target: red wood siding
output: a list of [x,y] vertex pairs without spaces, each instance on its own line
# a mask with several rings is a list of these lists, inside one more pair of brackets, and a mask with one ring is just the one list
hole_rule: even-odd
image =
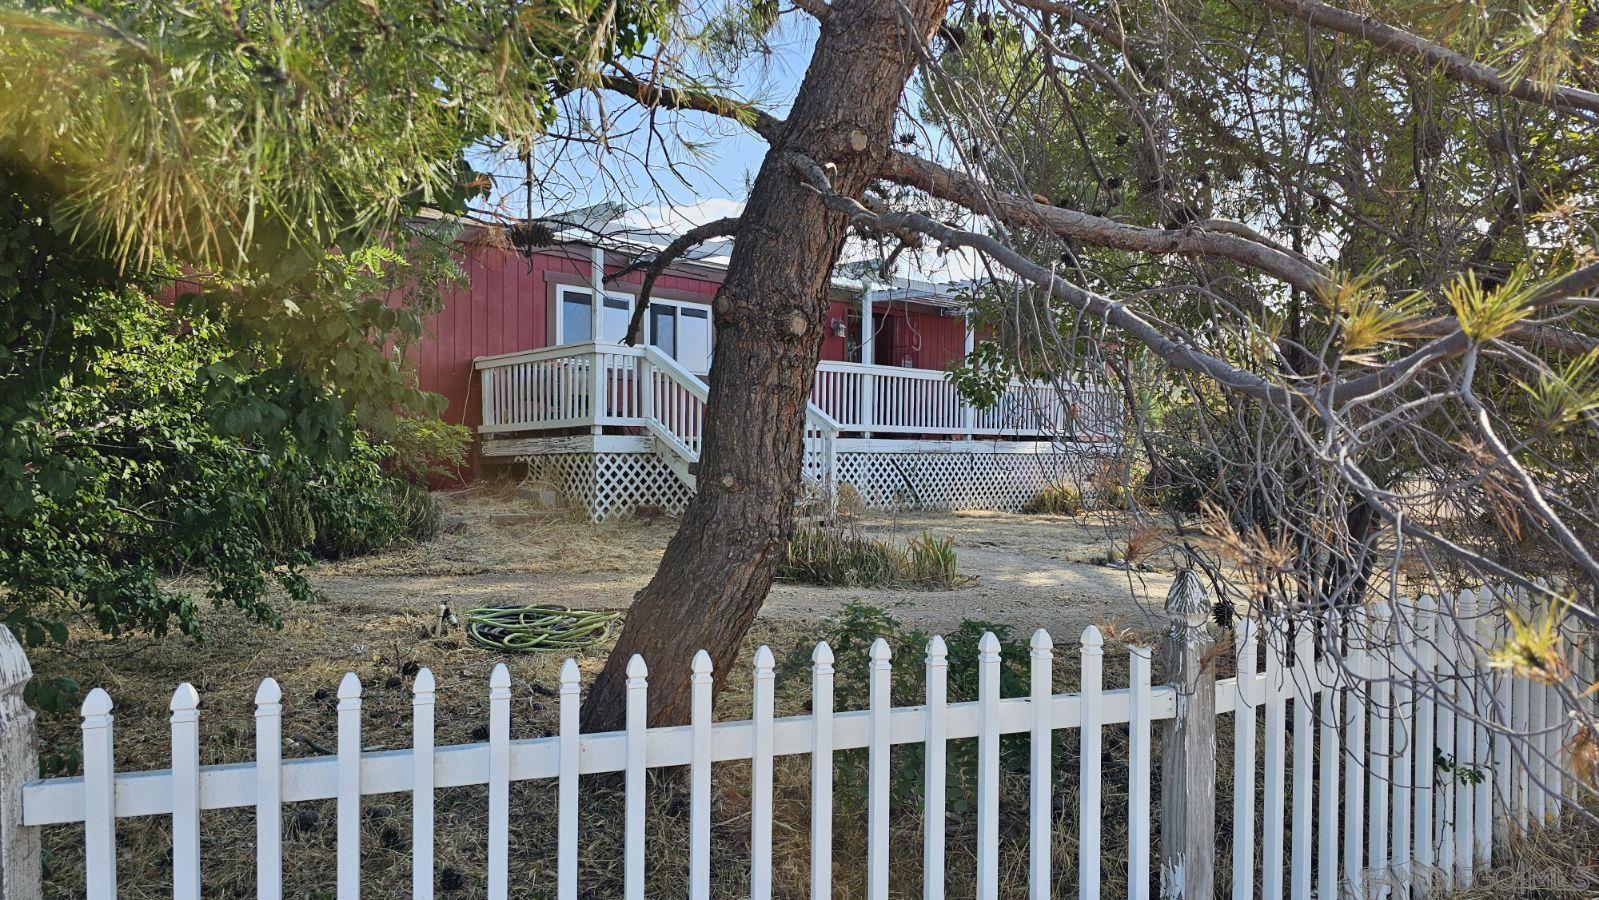
[[[425,333],[414,352],[419,386],[447,398],[444,420],[474,428],[481,423],[480,389],[472,366],[476,357],[538,349],[551,344],[549,309],[550,275],[557,274],[587,281],[590,266],[587,247],[536,253],[529,258],[507,249],[469,242],[462,244],[464,284],[447,292],[441,310],[427,320]],[[903,303],[877,305],[875,312],[895,316],[895,357],[877,362],[895,365],[907,354],[918,368],[942,369],[962,355],[964,342],[962,318],[941,316],[935,308]],[[672,299],[711,302],[720,284],[719,273],[693,269],[668,273],[657,280],[656,289]],[[832,333],[832,318],[849,323],[854,298],[839,294],[830,301],[822,352],[822,359],[844,361],[846,340]],[[643,276],[635,272],[616,284],[635,291]],[[613,273],[623,264],[619,261],[607,267]]]
[[[425,334],[417,349],[419,385],[448,399],[444,420],[474,427],[481,423],[481,409],[472,364],[475,357],[537,349],[550,345],[547,274],[557,273],[586,279],[590,273],[586,247],[571,253],[537,253],[529,258],[515,252],[480,244],[464,243],[462,269],[467,283],[446,293],[442,309],[428,320]],[[702,298],[709,303],[720,283],[714,279],[667,273],[657,280],[657,289]],[[634,273],[619,283],[636,289],[643,273]],[[607,270],[614,273],[621,265],[609,265]]]
[[850,300],[835,298],[829,301],[828,320],[824,325],[824,338],[821,359],[828,361],[845,361],[846,339],[835,334],[832,329],[832,321],[836,319],[845,323],[850,328],[850,313],[854,303]]
[[[910,356],[915,368],[943,370],[964,355],[964,322],[962,318],[941,315],[937,308],[902,302],[874,304],[874,316],[888,316],[894,318],[894,354],[891,359],[876,359],[877,364],[898,366],[904,356]],[[834,318],[844,321],[849,329],[858,328],[858,319],[851,319],[854,301],[835,299],[830,303],[828,329],[825,335],[821,359],[831,361],[846,361],[846,338],[837,336],[831,331],[831,323]]]
[[937,309],[897,306],[895,312],[902,312],[904,325],[897,335],[896,358],[893,362],[897,364],[899,355],[908,354],[912,357],[916,368],[942,370],[964,355],[964,318],[941,315]]

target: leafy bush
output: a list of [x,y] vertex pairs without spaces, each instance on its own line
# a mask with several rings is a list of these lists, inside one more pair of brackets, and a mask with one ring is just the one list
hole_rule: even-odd
[[[868,708],[871,667],[870,645],[882,636],[891,646],[891,697],[894,706],[913,706],[925,700],[925,653],[930,636],[917,629],[906,628],[882,608],[853,601],[836,618],[814,633],[814,640],[827,640],[835,655],[834,692],[836,710]],[[951,703],[976,699],[979,679],[978,644],[985,632],[993,631],[1000,643],[999,684],[1001,697],[1027,695],[1029,646],[1013,637],[1010,627],[979,620],[963,620],[958,628],[944,636],[948,653],[948,696]],[[958,815],[976,810],[977,742],[963,739],[946,744],[947,803],[951,812]],[[890,776],[892,797],[896,803],[915,802],[922,794],[924,778],[924,746],[918,743],[896,747]],[[858,749],[839,753],[837,790],[843,800],[865,803],[867,783],[867,751]],[[1026,736],[1013,735],[1001,738],[1001,764],[1006,770],[1025,771],[1028,765]],[[810,647],[802,645],[784,660],[778,683],[802,684],[810,663]]]
[[786,559],[777,572],[780,579],[828,586],[879,587],[906,585],[934,588],[950,588],[959,583],[956,554],[952,539],[935,537],[925,531],[911,539],[903,549],[884,541],[864,537],[844,527],[806,524],[800,526],[790,540]]
[[431,538],[437,531],[440,516],[436,504],[424,488],[386,471],[385,463],[393,454],[357,434],[350,457],[335,465],[314,467],[302,473],[306,478],[276,479],[268,486],[272,497],[258,526],[274,551],[287,556],[301,549],[321,559],[337,559],[370,553],[403,538]]
[[466,426],[447,423],[439,419],[423,417],[403,417],[383,436],[391,467],[416,482],[424,482],[431,478],[449,474],[465,465],[471,442],[471,430]]
[[[101,298],[106,317],[89,327],[104,329],[101,342],[78,373],[52,385],[27,384],[14,368],[5,371],[7,387],[34,388],[31,402],[8,407],[0,442],[0,593],[5,623],[28,645],[67,641],[69,620],[84,620],[109,637],[135,632],[200,636],[202,603],[234,605],[258,622],[275,625],[279,616],[266,597],[274,583],[299,601],[312,596],[301,569],[315,558],[366,552],[408,535],[425,535],[438,523],[431,497],[391,470],[391,452],[362,435],[348,412],[336,413],[337,440],[307,441],[301,433],[323,434],[311,420],[338,402],[279,372],[234,365],[219,325],[191,319],[179,322],[168,308],[132,293]],[[287,405],[305,410],[306,421],[284,420],[266,436],[255,425],[269,404],[248,399],[257,391],[293,396]],[[61,706],[75,685],[42,683],[30,699],[46,711]],[[174,587],[168,575],[197,575],[204,583],[203,598]]]
[[[456,270],[442,245],[405,254],[379,244],[330,255],[301,279],[208,281],[208,290],[174,296],[159,259],[132,270],[106,257],[103,245],[58,225],[55,184],[0,159],[0,619],[28,646],[68,641],[68,622],[81,622],[106,635],[182,633],[199,639],[202,604],[232,604],[260,623],[278,621],[266,597],[273,585],[302,600],[311,595],[300,569],[314,558],[359,552],[436,527],[437,514],[428,495],[405,480],[411,454],[364,436],[356,418],[399,432],[393,421],[436,404],[402,376],[405,352],[441,282]],[[68,679],[32,682],[27,701],[43,711],[65,710],[77,687]],[[204,584],[196,593],[173,586],[177,573]],[[415,419],[420,435],[445,433]],[[429,437],[413,442],[438,448],[443,440]],[[227,306],[227,318],[206,312]]]
[[1214,496],[1219,487],[1221,471],[1215,454],[1208,449],[1188,442],[1173,441],[1162,447],[1141,485],[1142,491],[1163,508],[1185,514],[1197,514],[1206,498]]

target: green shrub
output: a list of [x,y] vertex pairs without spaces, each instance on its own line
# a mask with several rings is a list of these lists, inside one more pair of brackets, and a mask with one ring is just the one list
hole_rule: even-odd
[[349,457],[333,464],[311,465],[299,471],[282,473],[268,484],[270,499],[257,526],[275,552],[288,556],[300,549],[319,559],[338,559],[370,553],[402,539],[428,539],[438,532],[439,514],[436,503],[426,489],[384,468],[390,453],[357,434]]
[[[882,608],[853,601],[783,661],[778,683],[805,684],[813,642],[827,640],[835,658],[834,693],[836,710],[866,709],[870,700],[870,645],[881,636],[891,647],[891,699],[894,706],[914,706],[925,700],[925,653],[930,636],[918,629],[906,628]],[[969,619],[944,637],[948,653],[948,700],[952,703],[976,699],[979,679],[978,645],[984,632],[993,632],[1001,643],[1000,692],[1002,697],[1025,696],[1029,688],[1029,649],[1006,625]],[[951,814],[961,815],[976,809],[976,741],[964,740],[947,743],[947,800]],[[923,744],[896,746],[890,778],[894,803],[913,803],[922,795],[924,776]],[[867,755],[863,749],[838,754],[838,793],[845,802],[864,803],[867,783]],[[1021,734],[1001,738],[1001,766],[1008,771],[1025,771],[1028,766],[1027,741]]]
[[958,583],[957,558],[953,539],[933,537],[928,531],[924,530],[909,540],[907,547],[907,580],[919,584],[942,587],[953,587]]
[[[269,366],[242,364],[222,338],[224,326],[175,316],[171,310],[135,294],[102,297],[107,316],[87,326],[105,330],[76,375],[45,384],[18,371],[24,355],[0,347],[0,412],[6,417],[0,440],[0,618],[29,646],[68,641],[68,621],[84,621],[108,636],[175,631],[199,639],[203,605],[233,604],[259,623],[276,624],[279,614],[267,600],[274,584],[299,601],[312,599],[302,568],[317,558],[364,553],[408,536],[423,537],[436,528],[438,513],[427,493],[393,470],[390,451],[364,435],[337,399]],[[41,683],[28,700],[46,712],[70,701],[73,685]],[[203,585],[199,592],[176,585],[169,577],[180,572]],[[279,408],[305,409],[302,417],[278,418]],[[280,408],[260,397],[282,399]]]
[[1184,442],[1171,442],[1161,450],[1141,484],[1141,491],[1161,508],[1184,514],[1197,514],[1204,499],[1214,496],[1219,488],[1221,473],[1216,454],[1207,448]]
[[1022,510],[1027,513],[1075,516],[1084,512],[1086,508],[1084,504],[1081,491],[1075,485],[1058,483],[1048,485]]
[[402,417],[389,432],[383,435],[383,444],[388,456],[388,466],[414,481],[424,482],[431,478],[452,473],[466,464],[472,436],[470,428],[427,417]]
[[867,587],[915,586],[933,588],[951,588],[959,583],[956,554],[952,539],[935,537],[925,531],[910,540],[904,549],[884,541],[863,537],[843,527],[805,524],[797,528],[789,543],[786,559],[779,569],[778,577],[784,580],[830,586]]

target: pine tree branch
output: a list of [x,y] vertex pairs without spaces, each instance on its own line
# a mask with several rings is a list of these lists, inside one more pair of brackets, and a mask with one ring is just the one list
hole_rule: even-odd
[[1563,85],[1515,78],[1496,68],[1472,59],[1443,45],[1387,23],[1314,0],[1256,0],[1261,4],[1296,17],[1314,27],[1353,36],[1389,53],[1432,66],[1449,79],[1474,86],[1495,95],[1508,96],[1588,119],[1599,113],[1599,93]]
[[622,343],[629,346],[636,346],[641,339],[643,318],[655,283],[670,265],[695,247],[714,237],[731,236],[736,233],[740,220],[736,217],[726,217],[694,227],[676,238],[657,254],[640,258],[603,280],[608,284],[636,271],[643,270],[645,274],[641,284],[627,331]]

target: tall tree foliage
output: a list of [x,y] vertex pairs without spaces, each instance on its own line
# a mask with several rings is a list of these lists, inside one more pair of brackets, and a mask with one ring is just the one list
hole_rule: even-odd
[[[28,178],[8,169],[0,193],[0,489],[0,618],[30,645],[65,642],[74,622],[107,635],[175,630],[198,639],[205,602],[235,605],[260,623],[278,621],[267,592],[277,586],[301,601],[310,597],[301,569],[314,555],[331,556],[424,532],[432,525],[432,505],[424,490],[394,472],[398,459],[366,438],[340,396],[311,384],[292,364],[229,324],[157,301],[107,260],[52,228],[43,195],[27,190]],[[415,254],[405,262],[392,250],[371,247],[322,268],[318,288],[328,295],[376,305],[399,281],[434,286],[452,266],[442,254]],[[70,685],[39,682],[29,698],[49,709],[71,697]]]
[[[1327,611],[1379,598],[1395,601],[1463,580],[1495,585],[1498,634],[1482,649],[1519,674],[1553,683],[1573,712],[1582,686],[1566,682],[1574,647],[1546,624],[1565,614],[1594,627],[1599,488],[1589,463],[1596,432],[1592,299],[1599,277],[1591,204],[1599,102],[1599,14],[1584,2],[1366,3],[1358,13],[1312,0],[1129,2],[1122,0],[974,0],[953,4],[933,38],[899,48],[887,34],[867,53],[909,53],[919,63],[916,100],[900,99],[895,143],[870,130],[864,149],[881,161],[868,192],[836,178],[848,156],[830,148],[798,154],[789,141],[794,124],[713,94],[620,78],[609,84],[643,103],[741,120],[772,144],[762,177],[780,173],[824,202],[838,224],[910,245],[977,250],[999,278],[983,299],[1005,336],[962,380],[980,393],[996,367],[1113,378],[1125,392],[1132,449],[1204,511],[1198,523],[1179,522],[1184,560],[1204,568],[1238,614],[1285,613],[1313,626],[1333,659],[1348,638]],[[767,543],[733,544],[723,568],[740,578],[688,580],[701,555],[669,553],[622,637],[621,652],[651,645],[637,623],[683,622],[765,591]],[[747,429],[710,442],[701,469],[720,473],[742,504],[787,504],[798,467],[781,454],[782,483],[761,482],[763,432]],[[714,379],[709,423],[723,422],[768,387],[760,375]],[[740,291],[722,291],[717,324],[767,312]],[[821,26],[818,61],[845,3],[799,3]],[[786,405],[768,426],[798,433],[803,409]],[[687,523],[726,502],[714,489],[695,498]],[[802,399],[814,372],[795,370],[786,400]],[[1574,579],[1558,588],[1534,580],[1554,568]],[[734,252],[763,233],[741,222]],[[716,638],[737,641],[744,618]],[[1449,626],[1476,640],[1476,622]],[[786,534],[787,513],[769,531]]]
[[160,264],[181,266],[199,289],[190,291],[194,307],[245,326],[259,339],[294,357],[301,372],[334,389],[383,394],[395,402],[416,401],[396,388],[371,308],[325,302],[312,291],[319,266],[331,253],[391,238],[399,221],[422,205],[455,212],[487,185],[465,162],[466,151],[489,136],[528,146],[538,139],[553,115],[555,98],[591,82],[600,63],[637,52],[665,22],[667,3],[590,0],[362,3],[358,2],[163,2],[132,4],[106,1],[65,7],[31,3],[0,15],[0,156],[48,187],[52,223],[135,276]]
[[671,12],[669,3],[589,0],[434,2],[117,2],[100,0],[66,7],[26,1],[0,12],[0,472],[0,588],[7,624],[31,642],[63,638],[74,613],[108,634],[175,627],[196,634],[199,604],[163,580],[178,571],[200,574],[208,597],[271,621],[263,593],[272,582],[303,596],[299,567],[310,552],[339,553],[413,529],[427,507],[386,472],[396,462],[364,436],[405,427],[408,416],[436,410],[438,398],[420,393],[406,369],[408,353],[452,268],[449,231],[409,227],[407,218],[424,206],[458,213],[486,184],[465,162],[468,151],[489,136],[527,147],[543,135],[559,95],[591,84],[601,63],[640,50]]
[[[1184,258],[1126,252],[1094,237],[1020,226],[1010,236],[1031,258],[1068,280],[1130,302],[1167,334],[1186,335],[1242,371],[1304,391],[1320,380],[1370,373],[1454,319],[1476,344],[1514,340],[1528,355],[1485,349],[1474,363],[1476,391],[1503,425],[1545,438],[1518,455],[1579,511],[1571,525],[1589,535],[1591,491],[1566,481],[1564,461],[1589,452],[1592,435],[1570,418],[1570,395],[1583,396],[1594,322],[1581,305],[1548,320],[1531,305],[1543,286],[1592,259],[1591,218],[1581,199],[1592,195],[1599,133],[1562,106],[1506,100],[1390,49],[1357,40],[1322,40],[1299,19],[1262,8],[1198,2],[1144,9],[1135,18],[1158,27],[1120,30],[1133,8],[1075,8],[1085,26],[1046,3],[1017,2],[969,7],[947,30],[926,112],[946,122],[971,161],[997,187],[1047,196],[1052,206],[1086,211],[1106,223],[1151,223],[1169,231],[1243,233],[1312,268],[1302,284],[1207,254]],[[1425,402],[1398,419],[1358,402],[1328,419],[1241,400],[1135,344],[1127,365],[1157,482],[1189,481],[1183,495],[1206,498],[1225,547],[1253,528],[1278,551],[1261,584],[1233,584],[1235,602],[1298,610],[1360,599],[1380,572],[1392,546],[1371,492],[1382,492],[1393,513],[1448,530],[1457,550],[1432,558],[1442,568],[1488,570],[1535,545],[1559,552],[1550,532],[1514,513],[1475,519],[1498,526],[1467,529],[1437,512],[1491,508],[1520,492],[1495,496],[1470,409]],[[1389,28],[1422,28],[1469,57],[1501,61],[1509,83],[1553,84],[1566,76],[1585,79],[1596,42],[1565,3],[1539,10],[1489,6],[1421,19],[1396,7]],[[1017,302],[1013,292],[998,303],[1012,355],[1064,366],[1082,363],[1102,325],[1064,303]],[[1359,487],[1318,451],[1307,455],[1304,439],[1338,445],[1361,475]],[[1430,380],[1436,398],[1463,399],[1460,368]],[[1222,459],[1230,478],[1217,481],[1218,467],[1182,464],[1196,456]],[[1569,396],[1529,404],[1526,397],[1551,391]],[[990,115],[963,115],[977,97]],[[1041,308],[1045,327],[1019,313]],[[1263,4],[1305,10],[1320,4]]]

